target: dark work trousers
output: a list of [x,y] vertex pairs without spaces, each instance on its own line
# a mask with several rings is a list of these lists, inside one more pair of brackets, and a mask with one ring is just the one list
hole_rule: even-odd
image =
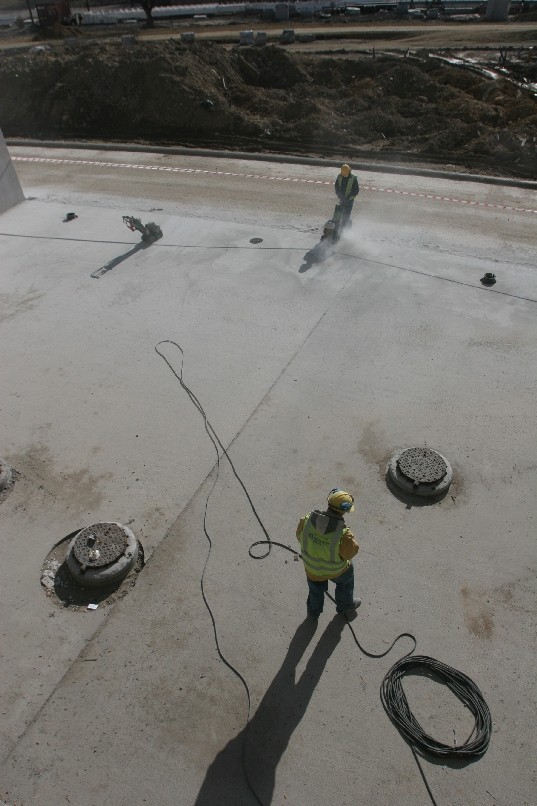
[[354,200],[343,199],[339,199],[339,202],[341,209],[340,228],[343,229],[349,222],[353,207],[354,203]]
[[[336,609],[338,613],[343,613],[353,606],[354,582],[354,571],[352,563],[344,573],[332,580],[328,580],[335,584],[335,591]],[[309,614],[314,617],[318,617],[323,610],[324,604],[324,595],[328,588],[328,581],[316,582],[307,578],[309,593],[307,601],[307,609]]]

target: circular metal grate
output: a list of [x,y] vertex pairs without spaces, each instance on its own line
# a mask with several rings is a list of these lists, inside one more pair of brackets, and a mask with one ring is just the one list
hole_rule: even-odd
[[433,483],[441,481],[447,473],[448,469],[446,462],[441,455],[431,449],[418,447],[413,447],[402,452],[397,461],[398,468],[404,475],[414,483]]
[[128,545],[128,537],[124,530],[117,523],[98,523],[81,530],[74,543],[72,551],[76,559],[82,566],[101,567],[117,562],[124,553]]

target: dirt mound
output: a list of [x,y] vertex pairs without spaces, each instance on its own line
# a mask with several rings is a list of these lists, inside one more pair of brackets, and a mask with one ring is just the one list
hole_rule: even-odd
[[[342,156],[350,159],[375,155],[382,159],[410,157],[442,164],[449,163],[476,170],[537,179],[537,97],[506,76],[497,80],[422,56],[406,59],[396,56],[366,57],[327,57],[292,53],[275,46],[226,49],[214,43],[185,43],[172,40],[134,45],[81,43],[68,47],[5,54],[0,65],[0,118],[6,137],[83,138],[219,147],[248,150]],[[523,81],[522,70],[514,78]]]
[[49,40],[61,40],[69,38],[79,37],[83,36],[82,32],[75,26],[71,26],[63,25],[59,23],[56,23],[45,28],[38,28],[33,37],[33,40],[37,42],[45,42]]

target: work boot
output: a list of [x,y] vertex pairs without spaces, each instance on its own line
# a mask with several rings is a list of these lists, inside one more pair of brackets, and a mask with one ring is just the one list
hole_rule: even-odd
[[349,617],[354,615],[356,610],[361,604],[361,598],[353,598],[353,602],[351,606],[349,606],[346,610],[342,611],[336,611],[340,614]]

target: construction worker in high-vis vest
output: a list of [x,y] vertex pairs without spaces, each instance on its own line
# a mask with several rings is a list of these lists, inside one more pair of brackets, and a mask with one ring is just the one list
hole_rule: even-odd
[[343,164],[337,177],[335,183],[335,191],[342,210],[342,224],[344,225],[349,221],[355,199],[359,192],[359,186],[357,178],[352,173],[350,166],[347,164]]
[[302,517],[297,528],[296,535],[301,547],[301,555],[305,568],[309,590],[307,602],[307,614],[316,620],[324,609],[324,593],[328,590],[328,580],[335,583],[336,611],[350,619],[361,602],[360,598],[354,598],[354,573],[352,558],[357,554],[359,547],[352,533],[345,523],[344,514],[354,511],[354,498],[349,493],[335,487],[329,494],[327,500],[328,506],[325,511],[315,510]]

